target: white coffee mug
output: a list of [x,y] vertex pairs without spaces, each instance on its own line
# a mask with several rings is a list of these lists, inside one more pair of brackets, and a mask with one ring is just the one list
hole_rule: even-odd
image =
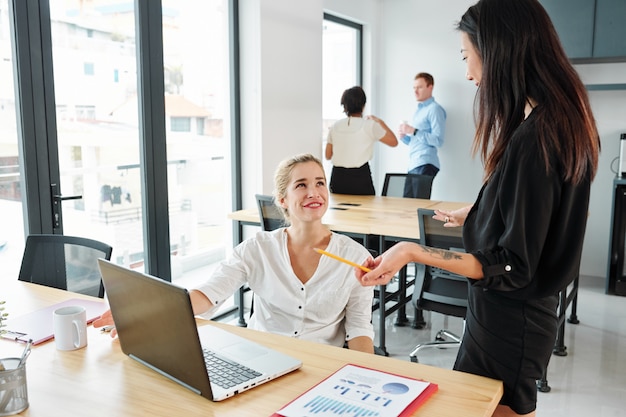
[[67,306],[55,310],[53,314],[53,323],[55,343],[58,350],[73,350],[82,348],[87,345],[87,334],[86,311],[84,307],[80,306]]

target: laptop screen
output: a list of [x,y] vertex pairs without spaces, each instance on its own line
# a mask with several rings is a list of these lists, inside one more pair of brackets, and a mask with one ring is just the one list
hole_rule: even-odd
[[126,354],[196,390],[204,397],[212,399],[211,389],[192,308],[187,290],[165,281],[114,264],[103,260],[99,260],[103,281],[122,350]]

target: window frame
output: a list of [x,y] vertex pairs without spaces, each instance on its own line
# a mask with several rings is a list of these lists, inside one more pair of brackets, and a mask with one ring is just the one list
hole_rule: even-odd
[[[19,155],[22,177],[25,235],[46,233],[63,234],[62,224],[55,228],[51,208],[55,202],[53,184],[60,184],[52,51],[50,9],[49,0],[9,0],[14,57],[14,74],[16,81],[16,102]],[[164,96],[162,17],[162,2],[158,0],[135,0],[135,16],[138,57],[138,98],[140,109],[140,156],[143,193],[145,265],[145,271],[171,282],[168,198],[161,185],[167,183],[166,132],[165,101],[152,98]],[[239,25],[238,20],[239,0],[228,0],[229,16],[229,71],[231,102],[231,146],[232,210],[242,209],[241,187],[241,156],[239,64]]]

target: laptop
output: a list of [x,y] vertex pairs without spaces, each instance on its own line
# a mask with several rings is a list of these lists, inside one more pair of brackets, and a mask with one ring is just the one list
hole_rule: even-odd
[[[220,401],[300,368],[303,363],[299,360],[211,325],[197,327],[193,313],[188,291],[171,283],[115,264],[99,258],[99,266],[122,351],[130,357],[202,396],[213,401]],[[218,361],[215,372],[233,370],[237,372],[237,380],[228,382],[221,376],[207,369],[209,358],[211,362]],[[244,366],[242,371],[235,365]]]

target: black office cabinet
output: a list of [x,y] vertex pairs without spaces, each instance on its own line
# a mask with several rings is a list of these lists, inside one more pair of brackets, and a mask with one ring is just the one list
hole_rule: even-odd
[[626,1],[622,0],[597,0],[596,9],[596,22],[594,38],[594,42],[593,57],[601,58],[622,57],[626,56]]
[[593,53],[595,14],[595,0],[539,0],[550,16],[550,17],[560,38],[562,44],[569,58],[587,58],[592,57]]
[[539,0],[548,13],[553,23],[568,56],[576,63],[599,62],[626,62],[626,0]]
[[626,296],[626,277],[625,272],[626,252],[626,179],[620,178],[614,179],[611,232],[608,265],[608,275],[606,283],[606,293]]

